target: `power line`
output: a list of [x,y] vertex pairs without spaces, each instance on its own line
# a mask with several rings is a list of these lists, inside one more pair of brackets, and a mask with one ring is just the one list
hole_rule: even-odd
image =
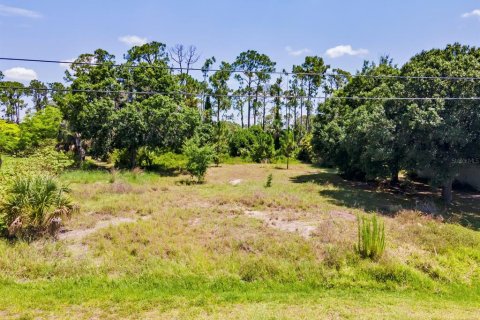
[[114,90],[82,89],[41,88],[29,87],[13,87],[2,85],[0,83],[0,89],[5,89],[31,91],[63,92],[70,93],[93,93],[114,94],[137,95],[135,94],[146,95],[182,95],[200,98],[205,96],[216,98],[224,97],[229,98],[256,98],[260,99],[267,98],[300,99],[323,100],[363,100],[386,101],[394,100],[407,101],[417,101],[439,100],[454,101],[459,100],[472,101],[476,101],[480,100],[480,97],[376,97],[354,96],[345,96],[347,97],[337,96],[326,97],[322,96],[312,96],[312,97],[296,95],[253,95],[221,94],[204,93],[206,94],[180,91],[172,91],[168,92],[164,91],[136,91]]
[[[221,72],[240,73],[265,74],[309,76],[321,76],[332,77],[355,78],[391,79],[406,79],[429,80],[437,79],[441,80],[464,81],[475,81],[480,80],[480,77],[441,76],[412,76],[390,75],[369,75],[363,74],[347,75],[331,73],[298,72],[274,71],[248,70],[233,69],[227,70],[220,69],[188,68],[188,71],[214,72],[223,71]],[[24,58],[0,57],[0,60],[7,61],[18,61],[25,62],[46,63],[65,64],[74,65],[82,65],[99,66],[104,63],[88,62],[64,61],[58,60],[34,59]],[[115,64],[116,63],[109,65],[113,67],[136,68],[153,68],[164,69],[172,71],[179,70],[187,70],[187,68],[148,65],[135,65]]]

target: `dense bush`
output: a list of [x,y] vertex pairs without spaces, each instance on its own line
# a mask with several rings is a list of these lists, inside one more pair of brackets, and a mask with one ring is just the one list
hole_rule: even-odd
[[230,156],[235,157],[248,155],[248,153],[252,148],[255,142],[256,138],[252,130],[246,129],[238,129],[230,134],[228,142]]
[[297,159],[304,162],[309,163],[313,163],[317,162],[317,156],[316,156],[312,146],[312,134],[307,134],[300,140],[299,144],[297,156]]
[[257,135],[254,143],[250,151],[250,156],[253,161],[258,162],[268,162],[273,158],[275,154],[274,141],[273,136],[263,131],[259,131]]
[[18,144],[20,140],[20,128],[17,124],[8,122],[4,120],[0,120],[0,156],[2,152],[3,153],[11,154],[18,149]]
[[77,209],[68,196],[69,190],[61,185],[53,178],[49,176],[27,176],[25,177],[16,177],[6,191],[5,199],[1,205],[0,210],[2,214],[3,225],[8,227],[8,236],[13,237],[31,239],[48,233],[53,236],[57,234],[62,223],[62,219],[71,216],[69,215]]
[[[452,183],[465,166],[464,160],[475,163],[480,156],[480,116],[476,104],[465,97],[477,97],[480,93],[480,87],[473,84],[441,78],[456,75],[474,77],[480,76],[480,48],[455,44],[443,48],[424,51],[416,55],[400,68],[388,57],[382,57],[378,63],[366,62],[357,77],[353,77],[335,93],[336,99],[330,99],[320,104],[315,122],[314,136],[312,141],[318,156],[335,165],[347,176],[375,180],[389,180],[393,184],[399,183],[399,174],[402,170],[411,171],[423,171],[428,168],[430,175],[429,183],[435,187],[442,187],[442,197],[448,205],[452,202]],[[413,101],[390,98],[400,97],[435,97],[438,99],[421,99]],[[422,82],[417,79],[418,75],[428,75],[438,79]],[[353,97],[376,97],[376,99],[347,99]]]
[[12,158],[14,161],[9,161],[9,165],[5,165],[0,172],[0,186],[4,186],[13,178],[19,176],[32,175],[42,173],[42,174],[57,175],[73,164],[72,156],[67,153],[56,151],[52,145],[37,149],[33,154],[28,157],[22,158]]
[[55,140],[58,136],[62,119],[62,114],[58,108],[50,106],[45,107],[47,108],[38,111],[31,115],[27,115],[20,125],[20,136],[18,148],[22,151],[32,152],[36,148],[47,143],[52,140]]
[[259,126],[254,126],[244,129],[238,129],[230,133],[228,139],[229,156],[235,157],[239,156],[253,160],[255,162],[260,162],[269,161],[273,158],[275,154],[274,141],[273,137],[270,133],[266,132]]
[[185,144],[183,149],[183,153],[187,158],[186,170],[190,173],[191,176],[196,178],[198,182],[203,182],[208,167],[212,160],[214,152],[210,146],[199,147],[197,139],[189,139]]

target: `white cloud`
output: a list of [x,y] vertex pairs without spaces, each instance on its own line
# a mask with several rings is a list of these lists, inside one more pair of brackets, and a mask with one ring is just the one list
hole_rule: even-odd
[[125,44],[126,44],[130,46],[140,46],[145,44],[148,42],[147,38],[143,38],[135,35],[128,35],[120,37],[119,36],[118,40]]
[[33,11],[21,8],[8,6],[0,4],[0,15],[5,16],[17,16],[29,18],[41,18],[42,16],[40,13]]
[[16,81],[28,81],[32,80],[37,79],[37,74],[33,69],[29,69],[21,67],[14,67],[3,72],[6,78],[6,79]]
[[477,9],[473,10],[473,11],[462,14],[462,18],[479,17],[480,19],[480,9]]
[[285,49],[288,54],[292,56],[299,56],[305,54],[307,54],[311,52],[311,50],[307,48],[296,50],[295,50],[291,47],[290,46],[286,46]]
[[341,45],[328,49],[325,53],[328,57],[332,58],[336,58],[341,57],[345,55],[355,56],[360,55],[366,55],[370,52],[366,49],[353,49],[351,45]]

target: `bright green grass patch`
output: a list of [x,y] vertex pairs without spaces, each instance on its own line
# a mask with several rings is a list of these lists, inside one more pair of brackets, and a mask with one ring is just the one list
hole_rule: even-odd
[[[411,313],[416,310],[455,309],[463,310],[461,314],[465,317],[473,317],[479,304],[479,290],[469,290],[453,288],[447,293],[433,295],[418,291],[414,292],[410,291],[397,292],[389,291],[367,291],[359,289],[343,289],[327,290],[302,284],[288,285],[261,282],[247,283],[232,279],[221,279],[211,280],[195,277],[166,279],[149,276],[145,277],[113,280],[102,278],[85,278],[21,284],[3,281],[0,286],[0,309],[11,314],[25,314],[25,316],[52,315],[64,316],[73,310],[77,310],[77,318],[88,314],[88,310],[99,310],[107,317],[127,317],[132,318],[154,310],[161,313],[167,313],[175,310],[185,313],[194,312],[192,318],[198,316],[198,312],[221,313],[223,309],[234,309],[241,305],[271,304],[271,312],[285,304],[292,306],[302,306],[307,309],[314,309],[316,304],[327,305],[332,310],[358,317],[380,316],[385,314],[383,310],[393,308],[404,314],[403,308],[407,305]],[[244,311],[238,309],[239,315]]]

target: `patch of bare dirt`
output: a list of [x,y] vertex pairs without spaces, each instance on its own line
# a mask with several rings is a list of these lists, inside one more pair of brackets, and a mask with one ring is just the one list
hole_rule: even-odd
[[127,223],[130,223],[151,218],[148,216],[144,216],[139,219],[135,219],[126,217],[112,217],[109,219],[100,221],[96,223],[94,227],[82,229],[72,230],[64,230],[57,236],[58,240],[69,241],[68,247],[71,252],[73,256],[78,258],[82,257],[86,254],[88,250],[88,246],[81,241],[88,236],[102,229]]
[[315,231],[317,227],[306,222],[293,220],[288,221],[280,219],[275,219],[268,213],[260,211],[248,211],[248,210],[244,212],[249,216],[256,219],[261,220],[268,226],[277,229],[288,232],[301,234],[300,235],[305,238],[309,238],[314,231]]
[[131,218],[121,217],[116,217],[110,219],[97,222],[94,227],[85,229],[71,230],[64,230],[59,234],[58,239],[61,240],[77,240],[75,241],[81,240],[89,235],[94,233],[99,230],[108,227],[126,223],[135,222],[136,220]]
[[330,211],[329,214],[333,219],[336,218],[338,218],[350,221],[354,221],[356,220],[356,216],[349,212],[343,211],[339,211],[333,210],[335,211]]
[[241,179],[232,179],[234,180],[230,180],[229,183],[230,185],[235,186],[236,186],[242,183],[244,181]]

